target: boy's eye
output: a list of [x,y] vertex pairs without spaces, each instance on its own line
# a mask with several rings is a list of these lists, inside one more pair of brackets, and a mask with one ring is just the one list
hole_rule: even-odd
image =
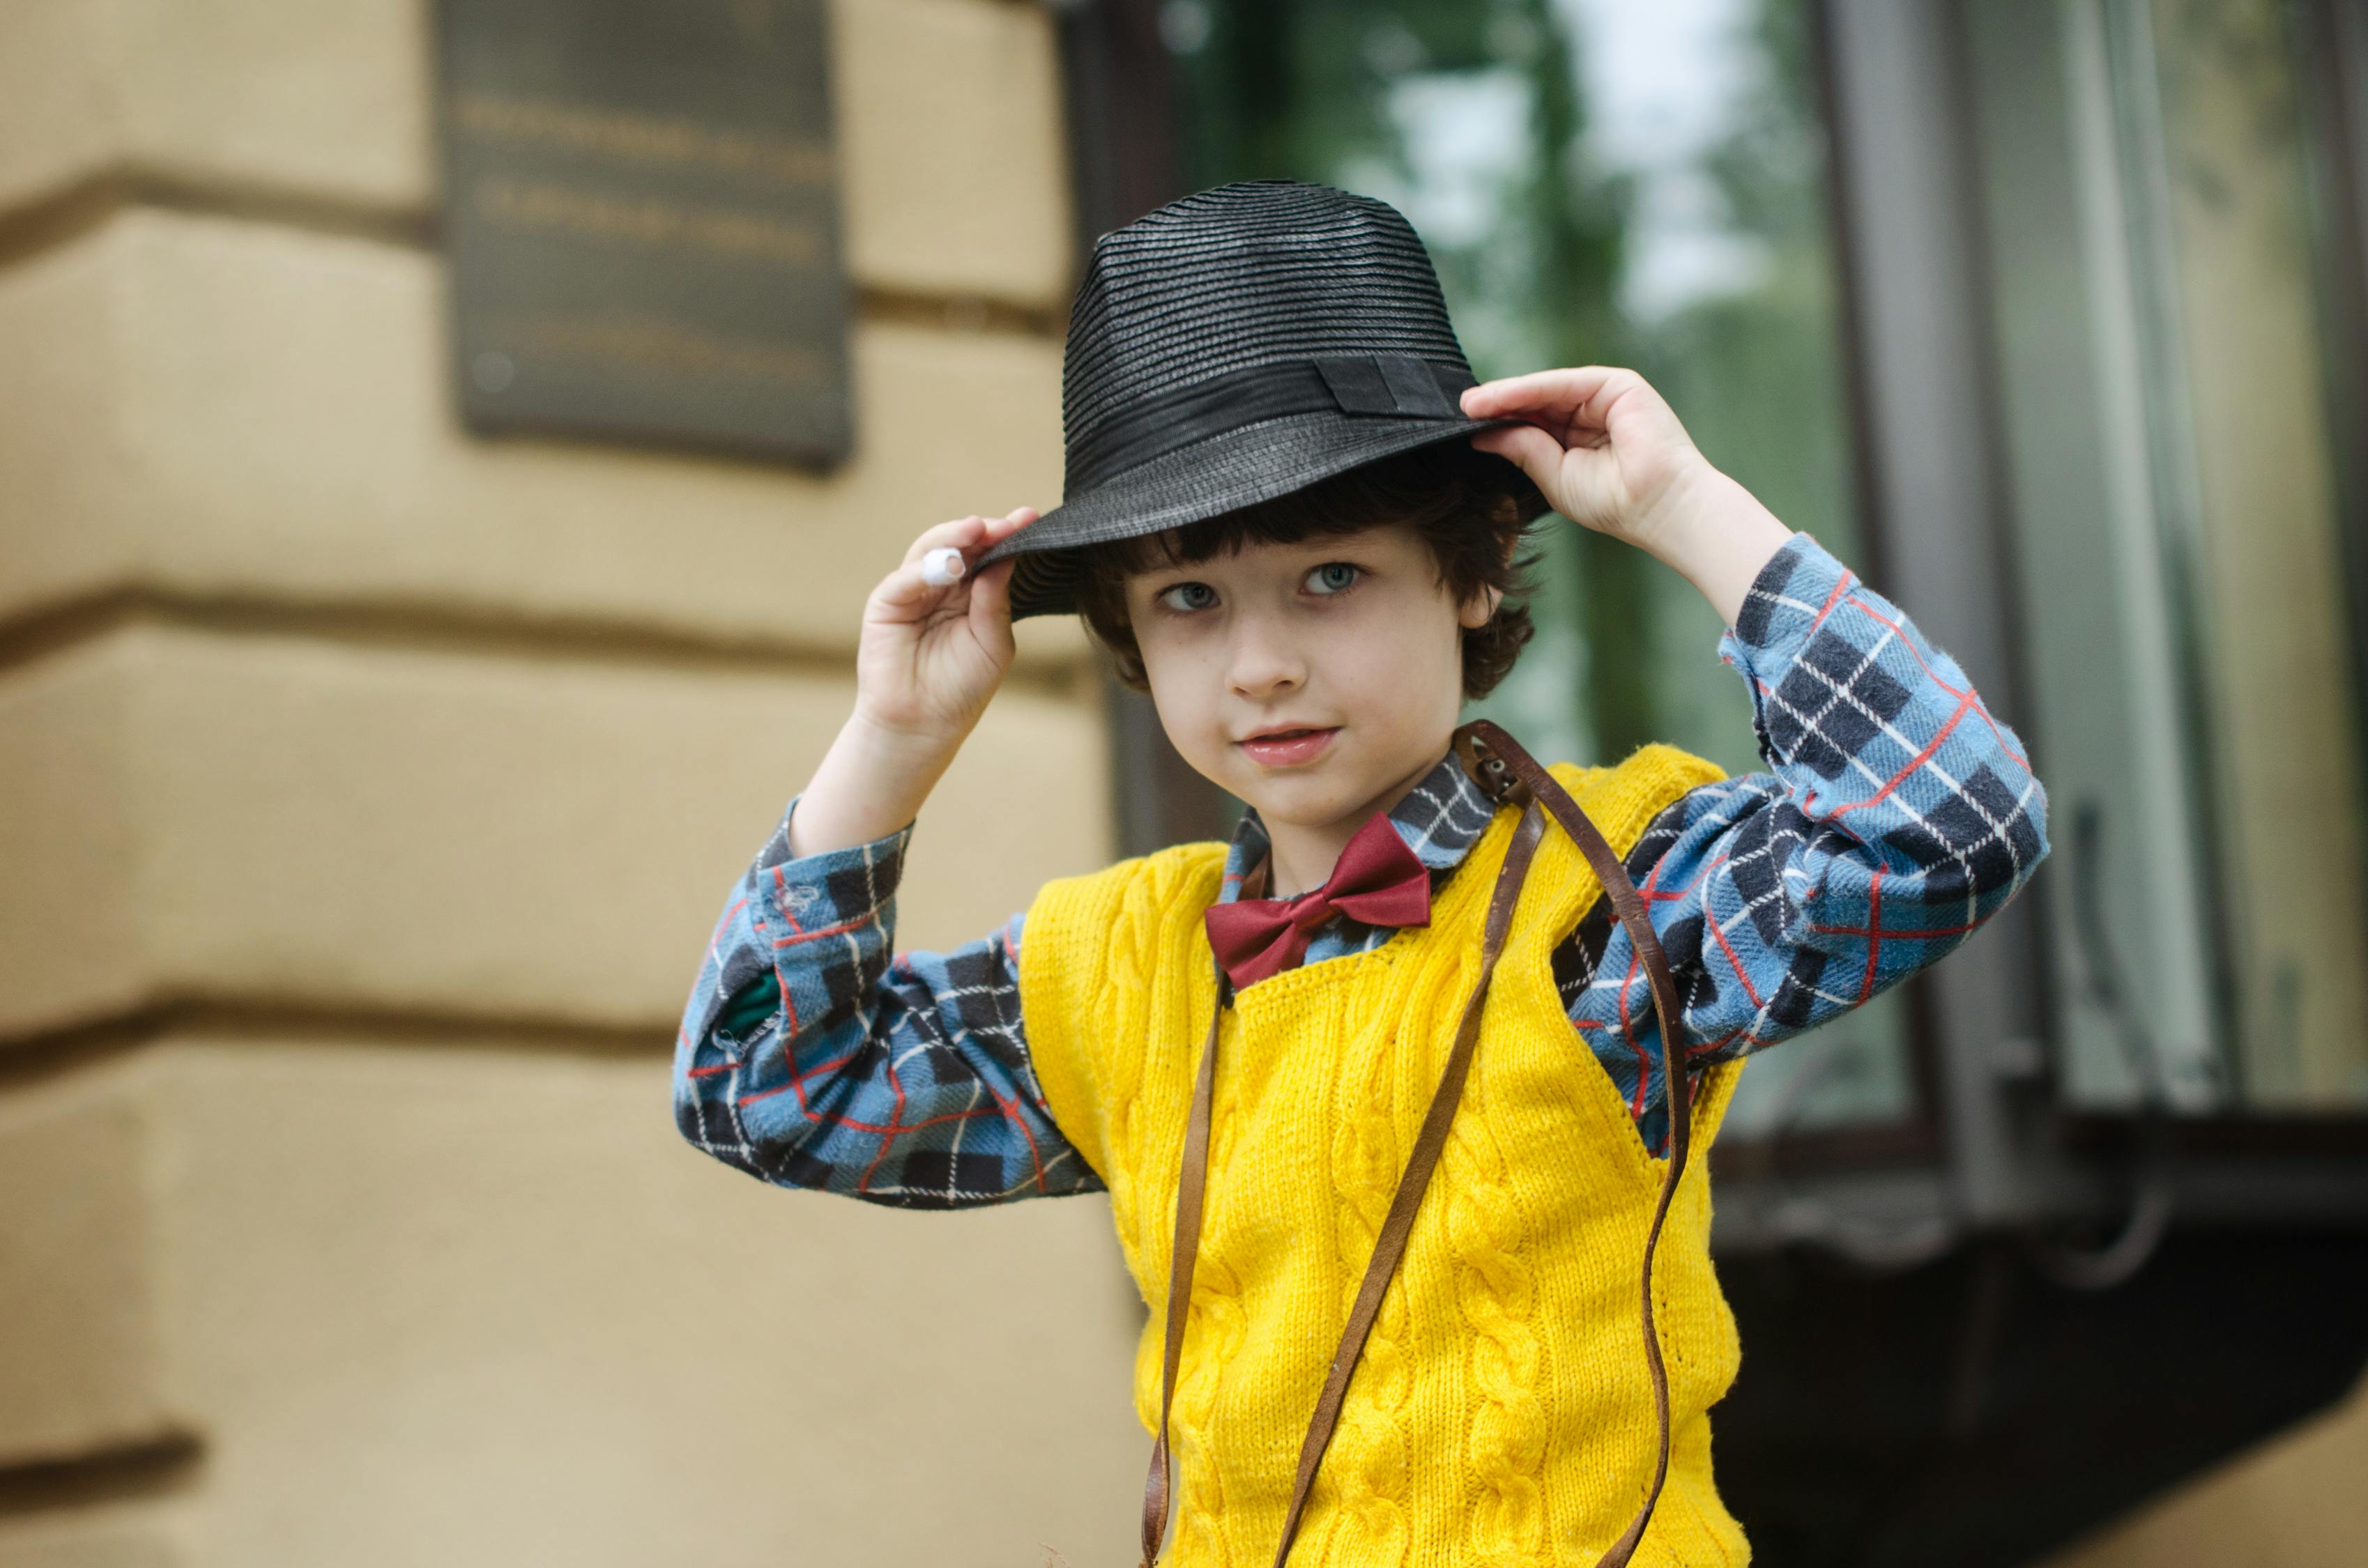
[[1320,596],[1335,595],[1343,592],[1354,584],[1362,574],[1362,569],[1351,563],[1335,562],[1322,564],[1309,572],[1305,584],[1308,590]]
[[1208,585],[1197,582],[1185,582],[1163,590],[1158,597],[1159,602],[1170,609],[1184,612],[1204,609],[1215,604],[1217,597],[1215,590]]

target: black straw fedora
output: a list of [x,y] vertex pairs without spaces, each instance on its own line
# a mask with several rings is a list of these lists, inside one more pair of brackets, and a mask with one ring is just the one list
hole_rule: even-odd
[[[1217,187],[1177,200],[1098,239],[1072,305],[1064,365],[1064,503],[988,553],[981,564],[1018,555],[1011,586],[1014,618],[1074,610],[1080,547],[1162,531],[1291,493],[1378,459],[1516,421],[1464,417],[1457,397],[1475,381],[1452,329],[1429,255],[1407,221],[1388,203],[1319,185],[1261,180]],[[1502,458],[1525,522],[1549,509],[1544,496]]]

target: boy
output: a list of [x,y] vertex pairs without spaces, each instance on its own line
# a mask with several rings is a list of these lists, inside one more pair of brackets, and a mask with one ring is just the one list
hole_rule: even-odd
[[[699,1148],[769,1181],[940,1208],[1107,1187],[1128,1265],[1152,1310],[1136,1362],[1136,1407],[1158,1438],[1144,1516],[1146,1562],[1161,1543],[1172,1440],[1182,1483],[1174,1561],[1379,1563],[1743,1562],[1748,1551],[1710,1481],[1707,1413],[1736,1370],[1734,1329],[1709,1264],[1706,1179],[1684,1152],[1711,1139],[1744,1056],[1854,1006],[1945,951],[2013,894],[2045,852],[2043,795],[2012,736],[1899,613],[1702,460],[1662,400],[1634,373],[1588,367],[1472,385],[1419,241],[1392,208],[1320,187],[1263,181],[1199,193],[1101,238],[1074,307],[1064,371],[1065,502],[925,532],[866,606],[855,712],[732,898],[687,1011],[675,1074],[679,1124]],[[1047,887],[998,934],[951,953],[889,956],[894,887],[913,820],[1010,664],[1014,614],[1078,610],[1191,765],[1248,804],[1231,846],[1187,846]],[[1649,745],[1615,767],[1532,773],[1508,740],[1458,731],[1461,706],[1501,679],[1529,632],[1513,560],[1520,533],[1546,507],[1650,551],[1691,580],[1721,612],[1771,772],[1734,779],[1673,748]]]

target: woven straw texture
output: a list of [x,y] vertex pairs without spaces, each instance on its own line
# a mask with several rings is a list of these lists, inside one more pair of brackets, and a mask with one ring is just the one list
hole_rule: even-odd
[[[1388,203],[1315,184],[1257,180],[1212,188],[1173,202],[1098,239],[1072,306],[1064,371],[1064,433],[1069,461],[1063,504],[985,559],[1021,556],[1014,579],[1014,616],[1071,610],[1077,546],[1164,530],[1283,494],[1379,458],[1508,422],[1308,412],[1251,421],[1149,460],[1087,488],[1079,479],[1077,451],[1099,430],[1158,398],[1214,377],[1290,362],[1372,355],[1410,355],[1470,375],[1426,250],[1407,221]],[[1524,516],[1543,513],[1546,503],[1531,489],[1524,496]]]

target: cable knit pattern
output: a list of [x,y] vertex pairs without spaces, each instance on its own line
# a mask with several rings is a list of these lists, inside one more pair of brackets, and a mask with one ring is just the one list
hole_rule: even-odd
[[[1309,1562],[1394,1568],[1406,1562],[1411,1538],[1408,1512],[1415,1455],[1406,1422],[1411,1387],[1406,1348],[1407,1312],[1403,1291],[1387,1292],[1368,1337],[1357,1375],[1361,1397],[1344,1406],[1320,1480],[1337,1492],[1340,1507],[1324,1536],[1303,1532]],[[1346,1321],[1389,1206],[1411,1142],[1399,1136],[1397,1122],[1409,1096],[1391,1074],[1406,1053],[1375,1050],[1347,1064],[1334,1098],[1333,1182],[1339,1199],[1334,1231],[1341,1321]]]
[[[1266,1557],[1252,1541],[1238,1553],[1227,1528],[1230,1521],[1224,1482],[1217,1467],[1201,1461],[1226,1369],[1232,1364],[1247,1332],[1239,1280],[1224,1257],[1203,1247],[1196,1262],[1194,1292],[1188,1330],[1195,1328],[1207,1342],[1205,1353],[1180,1368],[1172,1439],[1178,1456],[1180,1508],[1176,1522],[1176,1562],[1216,1565],[1235,1563],[1264,1565]],[[1149,1378],[1150,1403],[1144,1423],[1148,1431],[1156,1421],[1159,1363],[1156,1347]]]
[[1482,1487],[1469,1527],[1472,1561],[1488,1565],[1535,1561],[1544,1534],[1541,1481],[1545,1421],[1538,1389],[1543,1351],[1531,1322],[1537,1301],[1532,1273],[1522,1258],[1522,1227],[1501,1150],[1490,1123],[1491,1092],[1486,1071],[1475,1071],[1464,1092],[1471,1114],[1460,1117],[1445,1151],[1449,1229],[1456,1263],[1456,1301],[1469,1335],[1469,1380],[1479,1400],[1467,1442],[1466,1460]]
[[[1351,1568],[1588,1563],[1623,1528],[1650,1477],[1656,1426],[1636,1324],[1636,1272],[1661,1168],[1562,1007],[1550,957],[1600,892],[1575,846],[1551,830],[1539,852],[1492,989],[1478,1051],[1440,1165],[1352,1381],[1292,1561]],[[1475,974],[1486,906],[1515,818],[1504,811],[1434,903],[1433,920],[1366,951],[1290,971],[1241,990],[1222,1030],[1206,1209],[1173,1418],[1179,1486],[1175,1568],[1259,1567],[1272,1557],[1309,1413]],[[1053,1119],[1110,1187],[1121,1247],[1152,1312],[1135,1360],[1135,1403],[1147,1428],[1156,1422],[1177,1173],[1191,1085],[1216,988],[1200,912],[1217,895],[1223,848],[1192,845],[1045,887],[1028,915],[1019,987],[1032,1055]],[[1710,1481],[1707,1412],[1736,1372],[1735,1333],[1708,1257],[1709,1194],[1699,1165],[1679,1187],[1655,1278],[1674,1408],[1669,1485],[1636,1563],[1740,1563],[1747,1548]],[[1626,851],[1661,808],[1718,774],[1701,759],[1655,745],[1613,769],[1555,769],[1618,850]],[[1740,1062],[1710,1069],[1697,1108],[1698,1147],[1708,1147]]]

